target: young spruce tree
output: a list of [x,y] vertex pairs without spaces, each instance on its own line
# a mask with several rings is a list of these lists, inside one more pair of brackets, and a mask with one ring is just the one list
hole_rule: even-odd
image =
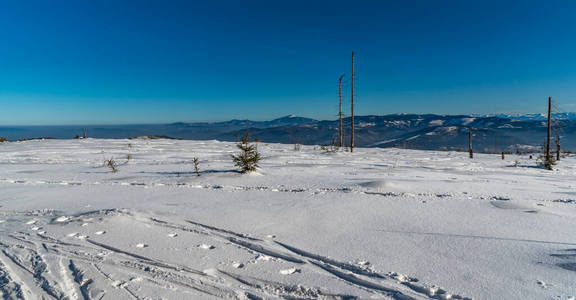
[[260,154],[257,150],[256,144],[250,142],[250,135],[248,131],[246,131],[240,142],[237,143],[237,147],[242,151],[236,155],[231,155],[234,163],[241,173],[248,173],[254,171],[259,167],[258,164],[261,158]]

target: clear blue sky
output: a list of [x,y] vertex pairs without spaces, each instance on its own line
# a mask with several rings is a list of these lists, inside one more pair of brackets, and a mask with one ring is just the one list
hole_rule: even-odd
[[[357,114],[420,113],[458,114],[463,113],[542,112],[547,96],[552,96],[563,110],[576,111],[576,1],[570,1],[310,1],[216,1],[24,0],[2,0],[0,4],[0,125],[42,124],[107,124],[213,120],[244,118],[260,120],[293,114],[322,119],[334,119],[337,113],[337,78],[344,73],[349,77],[350,51],[357,52]],[[346,107],[350,99],[346,88]]]

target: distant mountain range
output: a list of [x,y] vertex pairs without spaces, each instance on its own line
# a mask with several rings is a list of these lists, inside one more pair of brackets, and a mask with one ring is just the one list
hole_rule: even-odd
[[[473,130],[474,135],[473,142],[475,150],[480,152],[521,151],[534,151],[543,145],[546,137],[546,117],[538,114],[508,115],[501,114],[476,116],[464,115],[401,114],[379,116],[355,116],[356,132],[356,145],[360,147],[404,147],[414,149],[439,150],[467,150],[469,127]],[[233,120],[222,122],[175,123],[169,124],[134,125],[80,126],[20,126],[0,127],[0,136],[12,140],[28,139],[44,137],[66,139],[81,135],[82,128],[86,128],[89,137],[98,138],[127,138],[159,136],[184,139],[235,141],[248,129],[254,137],[264,142],[295,143],[321,145],[328,145],[338,138],[338,120],[318,120],[291,115],[269,121]],[[562,147],[568,150],[576,150],[576,113],[555,114],[553,133],[560,135]],[[349,139],[350,118],[344,119],[346,145]]]

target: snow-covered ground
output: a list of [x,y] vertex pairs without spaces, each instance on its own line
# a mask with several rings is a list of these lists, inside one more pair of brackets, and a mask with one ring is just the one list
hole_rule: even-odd
[[[0,143],[0,291],[5,299],[117,299],[306,298],[443,299],[572,299],[576,294],[576,157],[564,158],[553,172],[540,169],[526,156],[477,155],[471,161],[465,153],[378,149],[358,149],[353,153],[328,153],[307,145],[297,152],[292,145],[260,144],[263,159],[259,173],[244,176],[235,172],[229,155],[237,151],[233,143],[210,141],[141,140],[101,140],[89,139]],[[118,174],[102,166],[111,157],[120,163]],[[192,157],[199,157],[201,177],[194,175]]]

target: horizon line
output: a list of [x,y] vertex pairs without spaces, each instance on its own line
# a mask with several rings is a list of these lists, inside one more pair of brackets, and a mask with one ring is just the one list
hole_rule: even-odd
[[[261,122],[272,121],[287,118],[305,118],[317,121],[336,121],[339,119],[320,119],[292,114],[270,119],[247,119],[234,118],[225,120],[217,121],[198,120],[192,121],[179,121],[163,122],[141,123],[92,123],[56,124],[22,124],[18,125],[14,124],[0,124],[0,127],[23,127],[62,126],[62,127],[69,126],[134,126],[157,125],[167,125],[181,123],[189,124],[200,123],[220,123],[234,121],[242,121]],[[528,115],[544,115],[547,113],[496,113],[474,114],[449,114],[427,113],[392,113],[388,114],[383,114],[355,115],[355,117],[383,116],[400,115],[426,115],[449,116],[459,116],[482,117],[491,117],[501,115],[517,116]],[[553,113],[553,115],[564,114],[576,114],[576,112],[563,112],[559,113]],[[348,119],[352,116],[347,116],[342,119]]]

